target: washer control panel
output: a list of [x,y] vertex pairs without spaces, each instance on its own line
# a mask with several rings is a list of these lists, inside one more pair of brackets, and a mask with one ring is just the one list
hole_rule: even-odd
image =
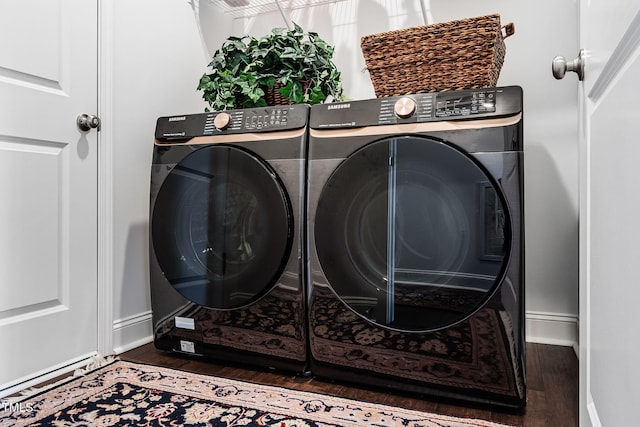
[[458,93],[441,93],[436,96],[435,103],[435,116],[441,118],[475,115],[479,114],[496,112],[496,89],[476,91],[468,93],[456,94]]
[[168,141],[187,140],[195,137],[228,134],[256,133],[289,130],[303,128],[307,123],[309,111],[309,106],[301,104],[282,106],[272,106],[196,114],[161,117],[157,120],[155,138],[159,141]]
[[522,89],[517,86],[502,87],[445,92],[406,95],[402,96],[380,98],[331,104],[322,104],[311,107],[310,128],[317,129],[342,128],[440,121],[463,120],[491,117],[502,117],[516,114],[522,112]]

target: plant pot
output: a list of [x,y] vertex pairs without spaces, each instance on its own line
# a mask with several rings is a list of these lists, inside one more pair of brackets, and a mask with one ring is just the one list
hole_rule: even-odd
[[[265,90],[265,98],[267,105],[271,106],[282,105],[290,105],[295,104],[280,93],[280,89],[284,87],[278,80],[274,85],[273,89]],[[303,93],[307,91],[309,85],[309,81],[302,81],[302,89]]]

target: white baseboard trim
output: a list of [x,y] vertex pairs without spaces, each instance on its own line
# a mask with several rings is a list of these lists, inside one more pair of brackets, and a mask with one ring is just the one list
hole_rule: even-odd
[[151,311],[141,313],[114,321],[113,326],[113,336],[114,350],[115,354],[120,354],[134,348],[148,343],[153,341],[153,336],[152,315]]
[[526,313],[526,342],[573,347],[577,355],[578,349],[578,315],[528,311]]

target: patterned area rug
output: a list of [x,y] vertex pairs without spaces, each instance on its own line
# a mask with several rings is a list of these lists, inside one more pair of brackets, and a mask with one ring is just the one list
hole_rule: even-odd
[[[524,383],[521,363],[515,356],[513,329],[509,316],[503,311],[485,306],[467,319],[443,329],[418,335],[379,327],[363,319],[351,310],[328,289],[318,288],[311,297],[310,322],[310,338],[313,355],[317,360],[333,365],[364,369],[386,375],[420,381],[434,386],[453,387],[473,393],[490,394],[497,400],[515,400],[524,397]],[[446,303],[451,306],[465,306],[464,295],[450,295],[456,301]],[[448,296],[443,292],[438,297]]]
[[484,421],[449,417],[310,393],[249,383],[122,361],[117,361],[111,364],[20,402],[3,401],[0,407],[0,426],[175,426],[266,426],[289,427],[370,426],[387,427],[395,426],[424,427],[496,427],[504,425]]

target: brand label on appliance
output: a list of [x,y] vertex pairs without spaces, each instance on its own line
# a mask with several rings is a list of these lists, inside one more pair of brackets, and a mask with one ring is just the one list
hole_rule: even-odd
[[328,110],[344,109],[348,109],[351,107],[350,103],[345,103],[347,104],[328,104],[327,107]]
[[195,353],[195,346],[193,342],[189,341],[185,341],[181,340],[180,343],[180,347],[181,351],[191,353]]
[[184,121],[186,120],[186,116],[175,116],[177,117],[172,117],[168,118],[168,121],[172,122],[173,121]]
[[195,330],[195,323],[194,319],[175,316],[175,326],[178,328],[186,329],[191,330]]

